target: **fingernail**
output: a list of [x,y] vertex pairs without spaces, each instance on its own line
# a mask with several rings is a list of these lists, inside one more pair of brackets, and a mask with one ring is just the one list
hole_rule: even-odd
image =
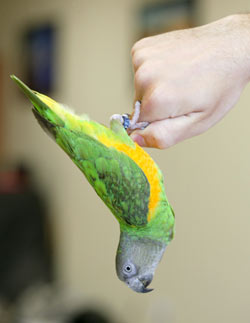
[[142,147],[145,147],[146,145],[144,138],[138,134],[134,133],[136,134],[131,134],[131,136],[132,140],[136,142],[136,143]]

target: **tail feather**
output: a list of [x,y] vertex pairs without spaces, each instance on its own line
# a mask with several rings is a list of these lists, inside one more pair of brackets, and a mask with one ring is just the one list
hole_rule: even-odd
[[72,130],[79,131],[88,131],[88,129],[83,125],[90,122],[90,121],[87,115],[78,116],[71,110],[67,107],[63,105],[44,95],[32,90],[27,86],[18,78],[14,75],[11,75],[11,77],[17,84],[32,103],[34,108],[33,111],[37,120],[44,130],[51,132],[52,125],[56,126],[65,127]]
[[18,85],[34,106],[33,112],[40,125],[44,130],[55,138],[57,132],[60,128],[64,128],[74,132],[83,133],[94,139],[99,141],[108,146],[114,146],[123,143],[133,148],[136,147],[120,123],[118,128],[113,125],[112,129],[107,128],[107,127],[89,119],[86,115],[77,116],[76,114],[63,105],[44,95],[32,90],[19,79],[12,74],[11,77]]
[[32,103],[34,107],[34,108],[37,112],[39,114],[45,119],[51,123],[56,124],[54,125],[64,126],[65,122],[63,120],[56,112],[51,109],[49,105],[45,104],[48,102],[42,100],[43,96],[36,92],[31,90],[28,86],[27,86],[18,78],[14,75],[11,75],[12,80],[14,80],[28,98]]
[[53,139],[57,138],[56,137],[56,128],[55,124],[52,123],[42,116],[36,109],[32,109],[32,111],[36,119],[43,130]]

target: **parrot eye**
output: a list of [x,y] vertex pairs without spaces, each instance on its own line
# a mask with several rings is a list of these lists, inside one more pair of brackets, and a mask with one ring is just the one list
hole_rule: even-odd
[[130,273],[132,269],[130,265],[128,265],[125,267],[125,271],[129,273]]
[[126,263],[123,268],[123,273],[127,276],[131,276],[135,274],[136,274],[136,268],[133,263]]

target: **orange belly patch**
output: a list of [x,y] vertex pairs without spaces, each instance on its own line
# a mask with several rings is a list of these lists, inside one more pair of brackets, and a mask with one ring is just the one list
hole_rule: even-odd
[[160,199],[160,194],[161,190],[160,181],[158,170],[156,165],[152,158],[138,145],[135,142],[135,148],[129,146],[114,139],[109,138],[106,134],[101,134],[103,135],[98,135],[98,140],[103,144],[108,147],[113,147],[129,156],[143,171],[150,185],[150,189],[149,206],[148,204],[149,212],[147,218],[148,222],[152,219],[155,209],[157,206]]

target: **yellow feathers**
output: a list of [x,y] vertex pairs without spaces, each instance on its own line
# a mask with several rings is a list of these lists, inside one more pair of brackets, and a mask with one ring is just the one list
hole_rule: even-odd
[[143,171],[150,185],[150,191],[149,206],[148,204],[149,211],[147,219],[150,221],[154,214],[155,209],[157,206],[160,199],[160,194],[161,190],[159,174],[158,168],[153,160],[140,146],[135,143],[134,148],[111,138],[105,133],[98,136],[98,140],[106,146],[109,147],[113,147],[129,156]]
[[34,93],[59,116],[74,129],[78,131],[82,131],[93,137],[98,140],[103,144],[108,147],[113,147],[129,156],[143,171],[150,185],[149,211],[147,219],[150,221],[154,214],[155,208],[157,207],[160,197],[161,188],[158,168],[152,158],[139,146],[135,143],[132,145],[128,145],[120,140],[118,136],[110,129],[103,126],[99,124],[88,120],[87,116],[79,117],[72,112],[68,110],[62,105],[58,103],[52,99],[46,96],[36,92]]

